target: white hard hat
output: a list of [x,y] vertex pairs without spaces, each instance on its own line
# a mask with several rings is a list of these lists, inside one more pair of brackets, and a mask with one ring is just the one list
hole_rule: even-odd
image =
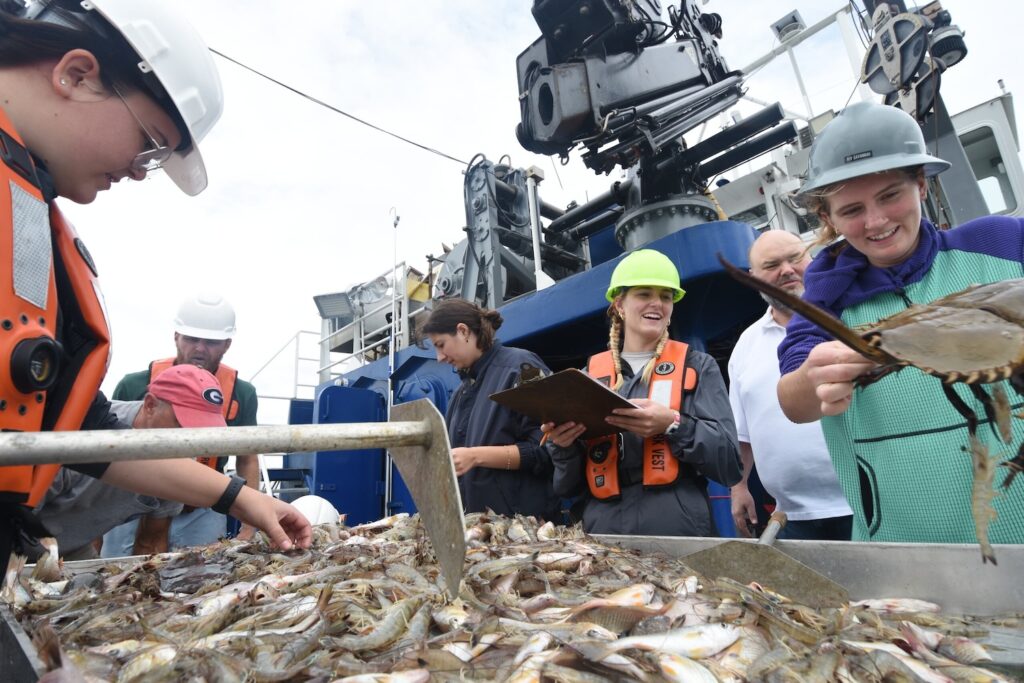
[[[207,173],[197,145],[207,134],[219,118],[223,109],[223,92],[217,69],[208,47],[175,4],[167,0],[82,0],[80,4],[86,15],[94,11],[120,32],[141,58],[138,67],[143,75],[143,81],[155,86],[147,76],[151,74],[176,108],[191,138],[191,144],[181,151],[177,151],[162,165],[165,171],[181,190],[190,195],[198,194],[207,187]],[[28,10],[30,17],[46,20],[46,1],[34,0]]]
[[176,333],[201,339],[223,340],[232,338],[236,332],[234,308],[218,294],[206,292],[189,298],[182,303],[174,321]]
[[321,497],[314,495],[305,495],[291,502],[291,504],[295,507],[307,518],[311,525],[337,522],[340,517],[338,510],[328,501]]

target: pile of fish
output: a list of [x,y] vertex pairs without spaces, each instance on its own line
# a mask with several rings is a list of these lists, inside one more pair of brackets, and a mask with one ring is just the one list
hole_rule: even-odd
[[9,573],[2,593],[26,631],[34,635],[44,661],[77,671],[85,681],[561,681],[1010,681],[983,666],[990,656],[973,638],[986,634],[977,621],[940,615],[938,606],[917,600],[862,601],[839,609],[811,610],[757,585],[696,576],[681,560],[646,555],[597,542],[577,529],[536,523],[533,519],[477,514],[466,516],[467,557],[464,581],[456,599],[446,595],[431,548],[417,517],[397,516],[359,527],[316,526],[313,549],[276,553],[261,541],[229,541],[183,553],[157,555],[129,566],[113,564],[55,581],[53,559],[38,564],[36,579]]

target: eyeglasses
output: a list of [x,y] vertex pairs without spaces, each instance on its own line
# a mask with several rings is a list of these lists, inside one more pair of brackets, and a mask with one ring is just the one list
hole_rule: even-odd
[[165,145],[160,144],[149,131],[130,106],[125,98],[115,85],[112,88],[148,139],[148,148],[137,154],[129,166],[134,171],[140,171],[150,172],[161,168],[173,154],[173,149]]

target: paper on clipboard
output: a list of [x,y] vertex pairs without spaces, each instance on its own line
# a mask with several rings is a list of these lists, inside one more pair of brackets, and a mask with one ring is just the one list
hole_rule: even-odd
[[514,388],[492,394],[490,398],[506,408],[544,422],[565,423],[570,421],[587,425],[583,438],[588,439],[618,432],[619,429],[605,422],[605,418],[611,415],[613,410],[619,408],[635,408],[636,406],[603,384],[577,369],[567,369],[540,379],[525,382]]

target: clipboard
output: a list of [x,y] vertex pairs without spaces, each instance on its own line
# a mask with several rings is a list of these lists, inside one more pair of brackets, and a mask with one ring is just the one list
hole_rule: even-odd
[[636,406],[603,384],[578,369],[567,369],[539,379],[527,381],[514,388],[491,394],[490,398],[502,406],[540,421],[560,424],[571,421],[586,425],[587,429],[582,438],[589,439],[616,433],[619,429],[604,421],[616,408],[636,408]]

